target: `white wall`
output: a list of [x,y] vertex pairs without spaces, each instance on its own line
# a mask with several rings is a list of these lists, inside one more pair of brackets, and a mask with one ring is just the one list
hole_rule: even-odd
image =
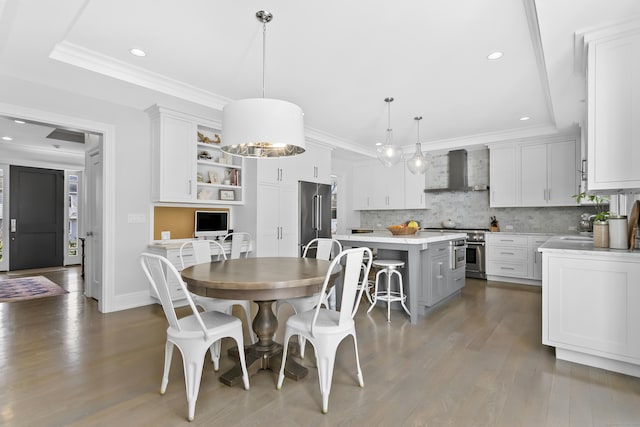
[[[150,125],[148,117],[143,111],[106,102],[41,85],[0,75],[0,91],[3,103],[112,125],[115,130],[115,248],[115,266],[113,280],[113,310],[117,310],[148,303],[148,285],[139,266],[138,255],[146,249],[151,239],[150,232],[149,215],[151,211],[150,190]],[[127,219],[129,213],[145,214],[146,223],[128,224]]]

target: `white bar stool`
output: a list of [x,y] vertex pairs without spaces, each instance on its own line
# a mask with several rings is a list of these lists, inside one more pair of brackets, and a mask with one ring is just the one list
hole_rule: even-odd
[[[390,308],[392,302],[400,302],[406,313],[410,315],[410,313],[405,303],[406,299],[403,289],[403,283],[402,276],[398,269],[404,267],[405,263],[399,260],[375,260],[372,265],[376,267],[381,267],[383,268],[376,273],[376,277],[372,303],[367,313],[371,311],[378,301],[383,301],[387,302],[387,321],[390,322]],[[379,290],[379,283],[381,274],[386,274],[387,278],[387,286],[385,290]],[[398,279],[398,291],[391,291],[391,279],[393,275],[397,275]]]

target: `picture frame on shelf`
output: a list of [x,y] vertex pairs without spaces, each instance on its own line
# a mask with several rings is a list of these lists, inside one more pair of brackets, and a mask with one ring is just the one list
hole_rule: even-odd
[[221,190],[223,189],[219,190],[219,199],[222,201],[235,201],[235,191],[233,190]]

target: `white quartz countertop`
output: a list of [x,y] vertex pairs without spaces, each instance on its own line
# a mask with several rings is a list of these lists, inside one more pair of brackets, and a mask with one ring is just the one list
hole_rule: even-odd
[[560,253],[581,253],[587,255],[602,255],[624,257],[632,257],[640,262],[640,250],[630,250],[593,247],[593,239],[588,237],[576,235],[568,235],[566,236],[557,236],[550,239],[538,248],[539,252]]
[[393,235],[388,231],[380,231],[378,232],[368,233],[348,234],[334,235],[333,238],[338,240],[349,241],[375,242],[382,243],[413,244],[425,244],[458,239],[466,239],[467,233],[445,233],[420,231],[413,235]]

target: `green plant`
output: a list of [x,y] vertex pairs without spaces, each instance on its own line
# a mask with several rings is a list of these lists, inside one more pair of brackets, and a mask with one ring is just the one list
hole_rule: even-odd
[[594,217],[594,221],[606,221],[609,217],[610,213],[608,209],[609,203],[609,199],[605,196],[592,195],[588,195],[584,192],[572,196],[576,201],[579,205],[584,200],[588,201],[595,207],[596,213]]

